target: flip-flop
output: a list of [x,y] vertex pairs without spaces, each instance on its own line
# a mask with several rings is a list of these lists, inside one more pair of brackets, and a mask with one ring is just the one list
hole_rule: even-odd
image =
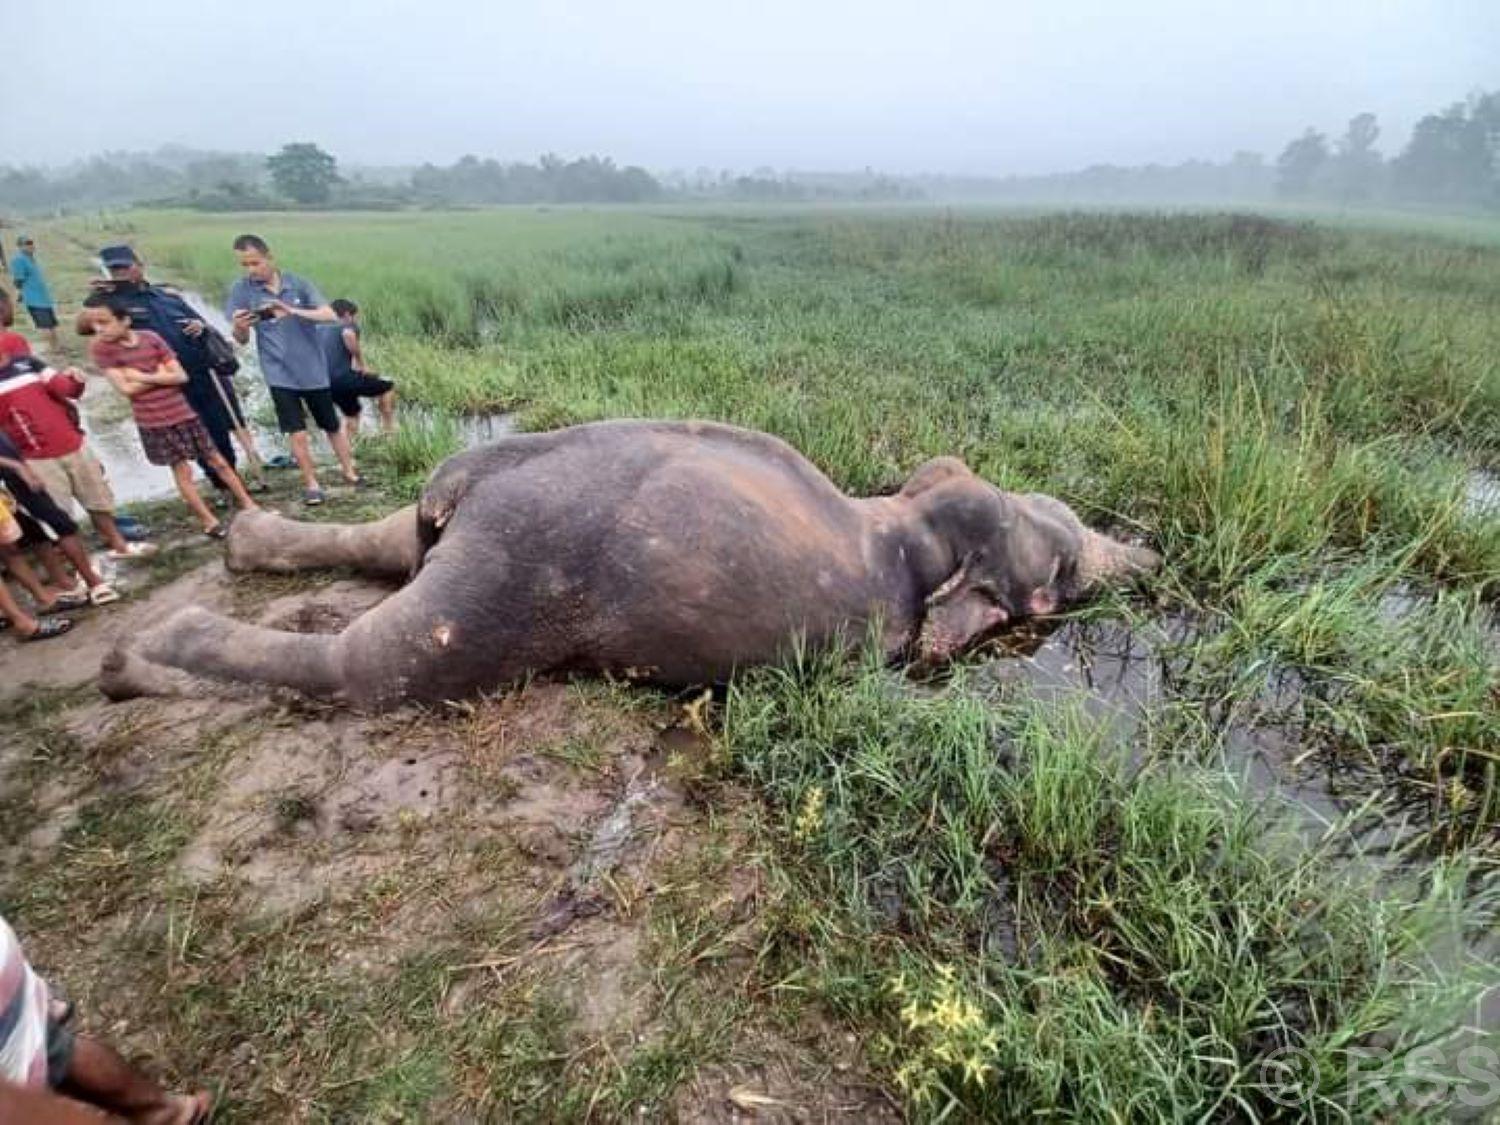
[[107,583],[102,582],[96,586],[92,587],[89,592],[89,600],[92,605],[97,607],[112,604],[119,601],[121,596],[114,588]]
[[228,531],[224,523],[220,522],[215,524],[212,528],[205,529],[203,533],[206,537],[215,540],[222,540],[227,537]]
[[309,507],[314,506],[321,505],[325,499],[322,489],[307,489],[304,494],[303,501],[304,505]]
[[38,627],[36,631],[28,635],[17,636],[19,643],[30,643],[55,638],[67,633],[73,626],[73,622],[69,618],[54,617],[38,618]]

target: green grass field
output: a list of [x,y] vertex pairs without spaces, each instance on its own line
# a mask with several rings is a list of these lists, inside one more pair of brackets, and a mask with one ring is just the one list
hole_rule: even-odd
[[[1075,613],[1069,627],[1146,634],[1170,622],[1161,686],[1127,725],[987,673],[1011,657],[981,654],[941,682],[917,684],[858,655],[750,675],[732,686],[695,785],[747,819],[766,887],[756,955],[735,1002],[779,1027],[823,1019],[851,1033],[881,1084],[916,1119],[1214,1120],[1440,1118],[1453,1108],[1456,1028],[1500,972],[1481,950],[1494,925],[1493,845],[1500,822],[1500,507],[1481,494],[1500,461],[1500,228],[1187,214],[537,210],[453,214],[213,216],[140,212],[47,227],[57,258],[120,235],[137,243],[157,272],[220,297],[235,273],[230,240],[247,229],[267,237],[284,266],[363,306],[369,353],[426,414],[378,453],[391,505],[460,439],[450,415],[512,410],[526,429],[618,416],[718,418],[782,435],[850,491],[890,490],[924,457],[956,453],[1001,487],[1055,493],[1092,523],[1156,544],[1168,566],[1148,590],[1113,594]],[[350,1020],[402,1030],[384,1071],[399,1091],[325,1090],[298,1111],[313,1120],[424,1120],[425,1107],[536,1119],[611,1119],[658,1111],[733,1034],[712,1019],[616,1073],[525,1038],[537,1023],[434,1022],[421,965],[395,1008],[351,994],[327,1001],[340,1059]],[[1402,1100],[1362,1069],[1360,1051],[1377,1047],[1427,1068]],[[454,1106],[442,1078],[489,1063],[495,1085]],[[1344,779],[1336,798],[1310,811],[1296,782],[1310,771]],[[1248,773],[1251,737],[1273,736],[1283,753],[1269,778]],[[197,1014],[217,1038],[258,1033],[250,1000],[228,1030]],[[208,1067],[225,1054],[176,1029],[182,1052]],[[680,944],[663,940],[663,966],[692,978]],[[294,1084],[303,1046],[270,1056]],[[1277,1082],[1289,1057],[1300,1092],[1290,1106]],[[532,1082],[556,1097],[506,1100]]]

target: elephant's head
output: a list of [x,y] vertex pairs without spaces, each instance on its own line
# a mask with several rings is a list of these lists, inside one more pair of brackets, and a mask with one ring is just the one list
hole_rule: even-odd
[[978,477],[955,458],[939,458],[920,467],[901,492],[916,504],[929,534],[957,560],[953,570],[928,596],[919,641],[919,657],[925,661],[943,661],[1014,619],[1051,614],[1108,581],[1124,581],[1156,570],[1162,560],[1154,551],[1117,542],[1086,527],[1064,503],[1042,494],[1006,494]]

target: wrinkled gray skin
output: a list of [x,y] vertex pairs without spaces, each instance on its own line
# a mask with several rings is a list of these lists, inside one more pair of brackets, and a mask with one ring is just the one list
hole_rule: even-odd
[[799,636],[814,646],[861,637],[878,621],[887,653],[941,662],[1012,619],[1052,612],[1099,583],[1151,571],[1160,559],[1087,530],[1066,506],[1046,496],[1002,493],[950,457],[926,462],[892,497],[848,498],[798,452],[773,437],[717,424],[620,421],[510,437],[450,458],[434,473],[417,505],[365,526],[302,524],[267,513],[245,512],[231,527],[227,559],[230,569],[286,572],[344,565],[408,584],[336,635],[306,635],[253,627],[188,607],[106,656],[100,686],[114,698],[186,689],[186,672],[238,683],[285,686],[368,709],[465,697],[533,673],[590,670],[680,685],[723,681],[736,669],[785,658]]

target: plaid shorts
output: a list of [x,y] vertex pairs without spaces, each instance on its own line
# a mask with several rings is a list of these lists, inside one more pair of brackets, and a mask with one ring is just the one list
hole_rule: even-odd
[[211,458],[220,456],[201,420],[193,419],[167,426],[139,429],[140,440],[148,462],[155,465],[169,466],[180,462]]

